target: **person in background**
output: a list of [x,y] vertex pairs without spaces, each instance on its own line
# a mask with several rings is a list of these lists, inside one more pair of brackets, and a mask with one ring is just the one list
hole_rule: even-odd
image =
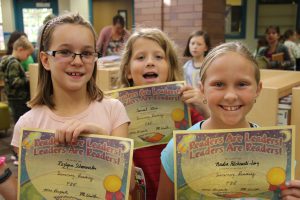
[[[279,42],[280,34],[280,30],[279,26],[269,26],[268,28],[267,26],[265,33],[266,39],[268,43],[267,47],[262,49],[259,53],[258,51],[258,56],[264,56],[269,60],[267,68],[270,69],[278,69],[293,70],[294,64],[291,59],[289,53],[288,49],[286,46]],[[275,56],[280,57],[275,59]]]
[[119,55],[121,50],[126,42],[130,34],[125,28],[125,23],[124,19],[121,15],[117,15],[113,17],[113,25],[111,26],[107,26],[102,29],[99,35],[96,46],[99,53],[101,57],[105,56],[114,55]]
[[[228,42],[220,45],[211,50],[203,62],[203,67],[200,73],[200,90],[203,95],[203,100],[209,107],[211,114],[209,118],[198,123],[187,130],[229,129],[244,128],[255,128],[259,126],[248,121],[246,117],[252,108],[262,89],[262,83],[260,80],[260,72],[255,59],[248,49],[244,47],[241,43],[235,42]],[[161,172],[157,200],[174,199],[174,139],[171,139],[166,147],[161,154]],[[300,199],[300,181],[292,181],[287,184],[287,189],[281,192],[282,199]]]
[[[9,39],[7,44],[7,48],[6,55],[11,55],[13,51],[13,46],[14,42],[22,36],[26,36],[27,37],[26,33],[17,31],[13,31],[15,32],[12,32]],[[32,56],[30,54],[27,59],[21,62],[21,64],[23,68],[25,71],[26,72],[27,72],[29,68],[29,64],[35,63],[34,62],[34,60]]]
[[[187,57],[192,58],[186,62],[183,67],[184,69],[184,77],[186,81],[188,86],[186,87],[191,87],[195,89],[199,89],[199,82],[200,80],[198,75],[201,69],[202,63],[205,57],[211,48],[211,44],[209,36],[205,31],[195,31],[189,36],[184,53],[184,56]],[[190,107],[191,116],[192,124],[198,123],[197,122],[209,117],[209,112],[206,105],[202,105],[197,107],[191,106]],[[198,110],[195,108],[201,108],[202,110]],[[204,108],[205,110],[204,112],[203,110]]]
[[300,45],[300,28],[299,26],[296,30],[297,38],[297,43],[299,47]]
[[33,46],[26,36],[23,35],[18,39],[14,42],[13,47],[12,55],[4,57],[1,61],[1,70],[4,76],[4,84],[5,82],[4,90],[6,95],[8,99],[8,102],[13,114],[15,124],[23,114],[29,110],[26,104],[30,97],[29,84],[29,80],[23,68],[22,67],[20,62],[26,60],[32,53],[34,49]]
[[283,36],[284,36],[284,45],[288,47],[291,59],[295,65],[294,68],[295,71],[297,69],[295,68],[300,68],[298,61],[300,58],[300,46],[296,44],[297,40],[297,36],[296,31],[292,30],[293,29],[290,29],[286,30]]
[[262,37],[259,37],[257,41],[257,45],[255,50],[253,54],[254,57],[257,57],[258,56],[258,52],[262,51],[262,49],[267,48],[268,43],[265,36],[260,36]]

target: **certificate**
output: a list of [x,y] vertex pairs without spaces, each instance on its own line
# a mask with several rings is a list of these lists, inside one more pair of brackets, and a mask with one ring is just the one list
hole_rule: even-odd
[[174,181],[175,185],[176,199],[204,199],[202,200],[253,197],[264,199],[277,199],[281,189],[285,188],[285,181],[294,179],[294,159],[295,131],[293,126],[256,128],[242,129],[214,130],[180,131],[174,131],[174,148],[175,146],[174,157],[175,177]]
[[54,131],[23,129],[22,142],[19,151],[20,157],[18,191],[18,199],[34,199],[77,200],[82,199],[86,200],[97,199],[107,200],[112,199],[119,200],[128,199],[131,169],[133,146],[133,142],[131,139],[100,135],[83,135],[79,137],[77,142],[71,145],[55,144],[54,139]]
[[114,98],[119,99],[124,105],[131,121],[129,128],[129,137],[133,139],[135,148],[150,146],[167,143],[172,138],[173,130],[185,130],[190,127],[190,117],[188,107],[181,100],[179,94],[180,89],[184,84],[183,80],[179,82],[173,82],[161,84],[150,85],[139,87],[133,87],[110,91],[107,94]]

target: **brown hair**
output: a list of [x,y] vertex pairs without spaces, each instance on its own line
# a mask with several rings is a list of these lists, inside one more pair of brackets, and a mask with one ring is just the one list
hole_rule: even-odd
[[242,43],[238,42],[227,42],[229,43],[224,43],[212,49],[205,58],[203,62],[202,68],[200,71],[200,79],[203,85],[206,77],[206,71],[214,60],[217,58],[230,52],[234,52],[239,54],[251,62],[252,62],[255,70],[255,75],[256,83],[259,84],[260,80],[260,71],[257,63],[254,57],[250,52]]
[[[94,45],[96,49],[96,34],[91,24],[84,19],[78,14],[66,14],[61,16],[56,17],[49,21],[44,25],[40,39],[40,46],[38,56],[42,52],[48,51],[52,41],[52,35],[56,27],[64,24],[68,24],[81,25],[90,29],[93,34],[94,38]],[[44,68],[40,60],[39,59],[38,65],[39,69],[38,82],[37,92],[33,99],[27,104],[31,107],[38,105],[45,105],[52,109],[55,105],[51,97],[53,93],[53,88],[51,76],[51,73]],[[97,87],[96,82],[97,67],[97,63],[95,61],[93,73],[91,78],[87,84],[87,91],[89,96],[91,100],[96,100],[101,101],[103,98],[103,92]]]
[[207,48],[208,49],[204,52],[204,56],[206,56],[210,50],[211,48],[211,44],[209,35],[204,31],[196,31],[194,32],[189,36],[183,56],[188,57],[192,57],[192,53],[191,55],[189,45],[192,38],[198,36],[202,36],[204,40],[205,44]]
[[182,80],[182,69],[179,64],[177,53],[175,49],[175,45],[173,41],[169,39],[169,38],[165,33],[160,30],[156,28],[142,28],[135,31],[129,38],[125,45],[122,57],[120,66],[120,70],[118,84],[119,87],[129,87],[134,85],[133,80],[129,80],[127,77],[128,72],[130,69],[129,63],[132,56],[133,46],[136,40],[140,38],[148,39],[153,41],[157,43],[162,48],[166,55],[167,61],[170,68],[167,80],[167,82]]

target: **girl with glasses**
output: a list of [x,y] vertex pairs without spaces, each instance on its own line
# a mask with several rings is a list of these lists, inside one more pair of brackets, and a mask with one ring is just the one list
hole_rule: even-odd
[[23,127],[57,130],[55,136],[56,142],[70,144],[76,141],[77,137],[81,134],[86,134],[90,133],[116,136],[127,137],[129,120],[124,107],[120,101],[104,97],[103,93],[96,85],[96,74],[97,70],[96,61],[98,57],[96,51],[96,40],[94,28],[78,14],[69,14],[61,16],[55,18],[46,23],[42,32],[40,41],[39,58],[39,72],[37,92],[33,98],[27,103],[32,109],[21,117],[15,126],[13,138],[11,143],[14,147],[18,148],[20,144],[19,136]]

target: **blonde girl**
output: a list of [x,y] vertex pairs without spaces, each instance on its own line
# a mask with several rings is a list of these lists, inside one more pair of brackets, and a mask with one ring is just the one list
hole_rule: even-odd
[[[158,29],[154,28],[144,28],[136,31],[131,35],[126,44],[125,47],[121,62],[119,85],[121,87],[127,87],[169,82],[182,80],[183,71],[178,61],[178,58],[174,43],[165,33]],[[142,168],[145,174],[146,182],[146,186],[147,200],[156,199],[156,194],[158,186],[160,167],[160,154],[165,145],[155,145],[157,146],[147,147],[135,150],[134,155],[134,164],[139,167]],[[195,103],[199,99],[192,96],[195,94],[192,88],[186,89],[186,86],[182,88],[182,97],[186,103]]]
[[[169,39],[167,35],[160,30],[155,28],[144,28],[136,31],[130,36],[125,46],[123,55],[121,60],[121,64],[119,76],[119,87],[128,87],[175,81],[183,80],[182,74],[182,70],[179,64],[174,43]],[[155,200],[158,186],[160,167],[160,154],[165,145],[155,145],[157,146],[147,147],[135,150],[133,158],[135,166],[142,168],[144,172],[146,180],[146,187],[147,200]]]
[[[208,104],[211,114],[209,118],[194,125],[188,130],[211,129],[228,129],[257,127],[257,125],[247,121],[246,116],[253,106],[261,90],[262,86],[260,79],[260,72],[257,64],[253,56],[241,43],[233,42],[222,44],[214,48],[206,57],[203,63],[203,68],[200,73],[200,90],[204,97],[203,101]],[[174,159],[173,155],[174,151],[174,142],[172,138],[162,153],[161,158],[162,165],[157,199],[174,199]],[[288,189],[281,192],[283,199],[298,199],[300,196],[300,181],[291,181],[288,185]]]

